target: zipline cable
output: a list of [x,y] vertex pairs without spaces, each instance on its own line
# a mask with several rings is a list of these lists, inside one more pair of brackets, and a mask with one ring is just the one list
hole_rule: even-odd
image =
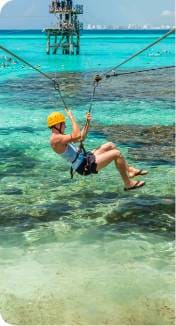
[[[99,83],[102,79],[108,75],[109,78],[110,76],[108,74],[114,70],[115,70],[133,59],[144,52],[148,49],[155,45],[156,44],[160,42],[169,36],[173,33],[175,33],[176,29],[175,27],[169,31],[153,42],[151,43],[141,50],[137,52],[128,58],[126,59],[116,66],[109,69],[103,73],[99,75],[96,75],[94,79],[94,85],[93,92],[92,94],[90,107],[89,112],[91,112],[92,111],[93,103],[95,96],[96,89]],[[123,73],[123,74],[127,74],[128,73]],[[142,72],[141,70],[140,72]],[[122,75],[122,73],[120,74]]]
[[109,75],[107,73],[106,78],[116,77],[126,75],[135,74],[140,73],[153,71],[165,69],[175,68],[176,66],[164,66],[164,67],[148,68],[150,69],[137,70],[125,72],[114,73]]
[[141,54],[156,44],[160,42],[169,36],[173,33],[175,32],[176,28],[174,28],[172,29],[163,35],[159,38],[155,40],[155,41],[151,43],[147,46],[141,50],[137,52],[125,60],[121,62],[121,63],[114,67],[109,70],[105,71],[101,76],[101,77],[105,76],[113,70],[117,70],[116,69],[130,61],[134,58]]
[[68,109],[68,108],[64,98],[60,89],[60,86],[57,80],[52,78],[52,77],[42,71],[30,63],[13,52],[9,50],[0,44],[0,49],[7,53],[13,57],[14,57],[19,61],[20,61],[26,65],[33,69],[54,83],[54,87],[56,91],[58,91],[59,94],[64,106],[67,111]]
[[41,71],[41,70],[34,66],[30,63],[25,60],[19,56],[17,55],[13,52],[4,47],[0,44],[0,49],[12,56],[14,57],[18,60],[22,62],[26,65],[30,67],[38,72],[44,76],[48,79],[52,80],[53,81],[52,77],[51,77],[47,74]]
[[94,83],[93,93],[91,98],[89,110],[89,113],[91,113],[92,108],[95,95],[96,89],[96,88],[98,85],[98,83]]

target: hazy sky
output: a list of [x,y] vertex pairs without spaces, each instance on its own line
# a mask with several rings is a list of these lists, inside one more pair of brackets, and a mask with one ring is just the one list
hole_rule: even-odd
[[[175,10],[174,6],[175,0],[78,0],[73,3],[84,4],[84,14],[80,20],[87,24],[89,23],[94,24],[119,25],[137,24],[142,25],[146,24],[157,25],[161,25],[174,24],[174,14]],[[48,6],[51,0],[0,0],[0,29],[15,29],[22,28],[26,29],[35,28],[42,28],[51,25],[54,21],[54,17],[48,13]]]

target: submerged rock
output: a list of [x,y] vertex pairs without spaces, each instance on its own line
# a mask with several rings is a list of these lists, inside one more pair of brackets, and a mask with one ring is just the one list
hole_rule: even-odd
[[163,198],[148,196],[146,197],[142,196],[139,198],[127,199],[115,208],[109,213],[106,214],[105,218],[108,223],[116,225],[116,226],[120,232],[126,232],[130,230],[132,231],[136,229],[140,230],[144,233],[147,232],[147,233],[151,232],[154,233],[161,234],[170,238],[174,239],[175,222],[174,213],[174,198]]
[[23,191],[21,189],[17,188],[10,188],[5,190],[4,189],[4,194],[7,195],[22,195],[23,193]]
[[125,125],[113,125],[106,127],[101,126],[103,125],[95,125],[91,128],[96,132],[107,138],[108,141],[112,141],[119,145],[127,145],[128,149],[130,155],[133,160],[144,161],[156,161],[161,164],[169,163],[173,165],[175,156],[174,151],[174,143],[175,137],[174,130],[174,126],[147,126]]

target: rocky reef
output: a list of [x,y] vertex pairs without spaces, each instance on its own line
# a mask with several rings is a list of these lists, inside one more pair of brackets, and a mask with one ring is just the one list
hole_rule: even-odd
[[157,163],[158,164],[174,164],[174,153],[175,155],[174,147],[175,135],[174,130],[174,126],[149,126],[127,125],[113,125],[106,127],[99,125],[93,125],[92,129],[99,134],[107,138],[107,140],[115,143],[120,145],[124,145],[128,147],[128,151],[131,159],[141,161],[150,161],[151,164]]

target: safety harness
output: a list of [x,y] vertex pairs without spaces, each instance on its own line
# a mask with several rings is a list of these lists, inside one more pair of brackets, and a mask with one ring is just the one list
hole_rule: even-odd
[[[80,155],[82,155],[83,161],[86,159],[87,159],[87,152],[83,144],[83,142],[80,142],[79,148],[76,156],[73,162],[72,163],[70,170],[71,179],[73,179],[74,175],[75,171],[76,172],[73,168],[73,164],[76,162]],[[86,169],[86,166],[85,167]]]

